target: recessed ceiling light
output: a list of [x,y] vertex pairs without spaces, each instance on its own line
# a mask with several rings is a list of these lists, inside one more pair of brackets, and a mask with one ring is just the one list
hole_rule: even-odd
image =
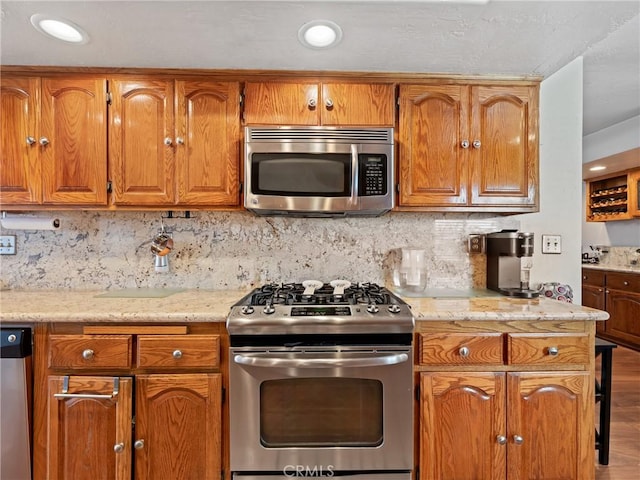
[[79,44],[86,44],[89,40],[88,34],[80,27],[74,23],[66,19],[58,17],[41,14],[33,14],[30,19],[33,26],[40,32],[50,37],[70,43]]
[[601,165],[599,166],[594,166],[589,168],[590,171],[599,171],[604,170],[608,167],[604,166],[601,166]]
[[342,40],[342,29],[335,23],[328,20],[315,20],[304,24],[299,30],[298,35],[299,41],[306,47],[314,49],[322,49],[331,47],[336,45]]

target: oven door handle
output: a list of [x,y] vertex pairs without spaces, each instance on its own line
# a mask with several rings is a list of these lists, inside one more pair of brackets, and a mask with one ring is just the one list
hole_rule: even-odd
[[234,362],[238,364],[259,367],[309,368],[330,368],[345,367],[349,368],[382,366],[400,364],[408,361],[409,357],[407,353],[395,353],[389,354],[377,355],[373,357],[359,358],[296,358],[284,357],[271,354],[260,354],[244,355],[238,354],[233,357]]

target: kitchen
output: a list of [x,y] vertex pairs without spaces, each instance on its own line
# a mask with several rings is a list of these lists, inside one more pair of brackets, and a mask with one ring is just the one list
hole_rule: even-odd
[[[579,231],[582,217],[577,211],[582,203],[580,188],[580,161],[568,166],[565,158],[580,159],[582,132],[580,113],[582,103],[583,63],[577,59],[544,80],[541,85],[540,104],[540,212],[517,216],[497,216],[492,213],[446,213],[394,212],[376,218],[306,219],[283,217],[255,217],[239,210],[218,212],[195,209],[188,214],[176,210],[170,219],[166,209],[145,212],[74,210],[39,212],[60,219],[61,227],[57,231],[18,232],[17,255],[3,258],[2,286],[14,289],[117,290],[137,288],[239,290],[283,279],[300,281],[311,276],[321,279],[354,278],[387,284],[392,268],[391,252],[402,246],[418,244],[433,255],[428,256],[429,287],[463,290],[482,286],[485,280],[485,263],[482,257],[466,254],[467,235],[513,228],[537,233],[531,282],[558,281],[576,286],[581,284],[579,256],[569,253],[580,251],[581,241],[573,232]],[[169,256],[169,273],[156,273],[148,242],[164,225],[174,238],[174,250]],[[561,255],[541,255],[541,233],[561,234],[563,251]],[[553,207],[559,199],[574,207],[558,211]],[[580,293],[574,286],[574,302],[579,303]],[[550,169],[549,165],[562,165],[562,172]]]

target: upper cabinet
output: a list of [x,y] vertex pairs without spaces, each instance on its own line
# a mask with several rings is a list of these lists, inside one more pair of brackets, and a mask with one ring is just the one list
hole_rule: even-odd
[[400,113],[398,158],[399,168],[399,188],[398,209],[487,211],[506,212],[529,212],[538,210],[538,85],[427,85],[401,85],[399,97]]
[[107,205],[107,132],[106,127],[107,105],[107,84],[105,78],[89,76],[51,77],[19,76],[3,75],[0,96],[1,147],[0,170],[0,202],[6,205],[73,205],[84,206]]
[[247,82],[245,86],[244,122],[248,125],[314,125],[337,126],[395,126],[395,88],[393,83],[308,83],[275,81],[273,82]]
[[591,222],[626,220],[640,218],[640,169],[634,169],[603,177],[598,177],[587,182],[586,194],[586,221]]
[[152,205],[213,206],[238,206],[239,197],[239,84],[235,82],[220,83],[195,80],[170,80],[147,78],[116,77],[109,81],[112,100],[109,119],[110,177],[112,181],[114,205],[148,206]]

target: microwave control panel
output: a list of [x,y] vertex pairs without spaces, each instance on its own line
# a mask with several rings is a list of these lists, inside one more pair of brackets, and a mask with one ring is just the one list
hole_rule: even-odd
[[359,154],[359,183],[358,192],[359,196],[369,196],[386,195],[388,190],[387,179],[387,156],[383,154]]

